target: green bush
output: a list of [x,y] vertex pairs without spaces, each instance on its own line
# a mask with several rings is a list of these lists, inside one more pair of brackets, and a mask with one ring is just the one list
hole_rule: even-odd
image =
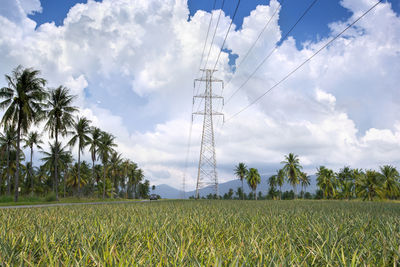
[[0,203],[4,203],[11,202],[13,201],[13,197],[11,196],[1,196],[0,199]]
[[45,201],[48,202],[52,202],[57,200],[55,193],[51,192],[53,193],[49,193],[45,198]]

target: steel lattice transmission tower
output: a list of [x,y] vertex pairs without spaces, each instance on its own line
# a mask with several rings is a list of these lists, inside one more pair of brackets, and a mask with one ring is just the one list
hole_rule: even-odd
[[223,97],[213,93],[212,87],[213,83],[219,82],[223,85],[223,81],[218,79],[213,78],[213,73],[217,70],[205,69],[201,69],[203,72],[202,78],[196,79],[194,81],[194,86],[196,86],[196,82],[205,82],[206,86],[203,94],[195,95],[193,101],[194,103],[196,98],[200,98],[204,100],[204,110],[200,111],[194,112],[192,116],[193,121],[193,115],[203,115],[203,126],[201,142],[200,155],[198,166],[198,170],[196,190],[196,198],[199,198],[199,189],[208,185],[213,185],[215,194],[218,195],[218,178],[216,166],[216,159],[214,133],[213,116],[220,115],[224,116],[222,113],[213,111],[213,100],[218,99],[223,102]]

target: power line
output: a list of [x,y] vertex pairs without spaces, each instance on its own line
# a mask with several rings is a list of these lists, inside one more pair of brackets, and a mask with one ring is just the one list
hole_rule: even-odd
[[204,65],[204,69],[206,69],[206,65],[207,65],[212,48],[212,46],[214,42],[215,37],[219,24],[222,12],[225,2],[225,0],[223,0],[222,3],[218,18],[217,22],[213,35],[212,39],[208,53],[206,63]]
[[[229,104],[228,103],[237,92],[244,87],[247,83],[255,74],[261,67],[270,57],[278,48],[278,45],[275,45],[274,49],[270,52],[256,68],[248,77],[239,87],[238,89],[234,91],[234,92],[227,100],[225,104]],[[315,4],[318,0],[314,0],[303,13],[296,22],[284,36],[285,37],[281,38],[281,41],[285,40],[292,31],[297,25],[305,16],[309,11]]]
[[230,32],[230,30],[236,15],[240,4],[241,0],[238,0],[238,2],[235,9],[234,13],[232,17],[231,22],[228,29],[226,34],[222,45],[216,61],[214,65],[213,69],[216,69],[216,66],[218,62],[224,46],[228,36]]
[[217,0],[214,0],[213,7],[211,11],[211,16],[210,19],[207,31],[206,37],[203,48],[200,62],[198,70],[199,68],[200,70],[203,61],[204,55],[205,50],[209,34],[209,33],[211,26],[213,17],[213,13],[212,11],[215,9],[216,3]]
[[271,91],[287,79],[299,69],[307,63],[324,49],[337,39],[345,32],[371,11],[373,9],[383,1],[384,0],[381,0],[376,3],[359,17],[333,38],[324,45],[318,50],[310,57],[303,62],[288,74],[285,76],[278,82],[261,95],[254,100],[248,105],[227,119],[226,122],[230,120],[235,117],[248,108],[257,102],[268,93]]
[[[204,65],[203,69],[207,69],[206,68],[209,58],[212,48],[212,46],[214,42],[215,37],[219,24],[223,9],[224,8],[225,0],[223,0],[221,6],[219,14],[216,25],[211,42],[207,57],[206,61]],[[202,99],[199,104],[197,109],[199,109],[203,99]],[[196,93],[196,96],[199,92],[199,88],[198,86]],[[204,77],[204,73],[203,73],[201,78],[203,79]]]
[[[279,11],[279,5],[275,10],[274,12],[265,25],[262,30],[259,34],[257,38],[250,47],[243,58],[236,67],[235,71],[236,73],[242,64],[247,58],[254,47],[265,31],[268,27],[270,23],[277,13],[278,9]],[[225,86],[229,86],[228,85],[232,80],[234,76],[232,76],[228,81]],[[280,6],[282,6],[282,3],[285,1],[282,1]]]

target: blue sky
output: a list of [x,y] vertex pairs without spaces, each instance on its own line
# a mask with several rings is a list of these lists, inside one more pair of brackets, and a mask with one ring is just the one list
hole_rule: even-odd
[[[302,42],[311,40],[316,41],[320,38],[322,38],[329,34],[328,24],[335,21],[344,20],[350,17],[351,13],[340,5],[338,0],[319,0],[307,15],[295,29],[291,34],[297,41],[296,45],[300,48]],[[88,0],[65,0],[61,1],[49,0],[41,0],[41,4],[43,9],[42,13],[36,13],[30,16],[34,20],[40,25],[44,23],[54,21],[56,25],[62,25],[64,19],[70,8],[78,3],[86,3]],[[282,8],[280,14],[279,25],[284,33],[290,29],[290,28],[313,0],[297,0],[293,1],[287,0],[280,1]],[[262,5],[269,4],[270,0],[242,0],[239,7],[238,12],[235,18],[234,22],[240,29],[244,17],[248,16],[253,9],[258,5]],[[190,16],[193,16],[197,10],[211,11],[215,0],[188,0]],[[223,9],[225,13],[232,17],[237,3],[237,0],[226,0]],[[400,0],[388,0],[392,5],[393,10],[400,14]],[[223,0],[216,0],[216,8],[220,9]]]

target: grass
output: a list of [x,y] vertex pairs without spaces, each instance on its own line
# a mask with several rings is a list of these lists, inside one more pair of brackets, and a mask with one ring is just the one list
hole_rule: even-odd
[[126,266],[163,266],[167,265],[182,266],[253,266],[276,265],[355,266],[359,265],[382,266],[392,266],[400,260],[400,205],[396,203],[346,201],[205,201],[172,201],[145,203],[130,205],[121,204],[93,206],[76,206],[13,210],[0,210],[0,260],[5,266],[26,265],[103,266],[107,265]]
[[8,206],[31,205],[49,204],[58,203],[74,203],[97,202],[103,202],[124,201],[136,201],[132,199],[124,199],[118,198],[112,199],[108,198],[104,199],[100,198],[93,198],[81,197],[83,198],[71,197],[61,198],[57,201],[53,198],[52,194],[44,197],[30,196],[20,196],[18,202],[14,202],[13,196],[4,196],[0,197],[0,206]]

